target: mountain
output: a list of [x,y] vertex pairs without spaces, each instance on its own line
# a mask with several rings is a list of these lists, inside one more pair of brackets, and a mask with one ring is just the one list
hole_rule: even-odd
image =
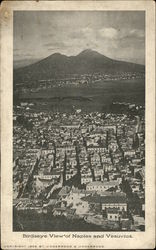
[[46,58],[30,65],[20,68],[14,70],[14,82],[17,83],[24,82],[28,80],[39,80],[64,77],[74,74],[90,74],[97,73],[112,74],[126,72],[145,72],[145,66],[137,64],[121,61],[111,59],[95,51],[86,49],[76,56],[68,56],[57,53],[53,54]]
[[22,60],[18,60],[14,61],[13,65],[14,69],[15,69],[27,66],[33,64],[38,61],[40,60],[38,59],[20,59]]

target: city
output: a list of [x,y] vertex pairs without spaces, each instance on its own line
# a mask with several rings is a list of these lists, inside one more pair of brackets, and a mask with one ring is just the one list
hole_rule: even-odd
[[62,76],[63,77],[57,79],[55,78],[45,79],[41,79],[39,80],[35,79],[30,81],[31,76],[28,74],[22,83],[15,83],[15,84],[14,88],[17,89],[18,87],[18,92],[21,91],[21,93],[26,93],[30,92],[33,93],[37,92],[41,90],[52,89],[56,87],[65,87],[65,88],[74,86],[75,87],[88,87],[88,86],[92,87],[96,86],[97,83],[103,83],[103,81],[107,81],[109,82],[114,81],[133,80],[144,79],[145,77],[145,73],[143,72],[117,72],[113,74],[106,73],[108,74],[99,73],[85,74],[73,74]]
[[[72,231],[83,231],[83,229],[77,225],[83,223],[84,230],[95,231],[145,231],[145,127],[144,106],[131,103],[123,103],[115,102],[111,105],[115,108],[107,112],[85,112],[85,110],[76,108],[71,112],[52,110],[43,111],[36,108],[36,104],[32,102],[21,102],[17,105],[14,104],[13,119],[13,186],[13,205],[15,221],[14,226],[14,231],[22,231],[26,230],[21,219],[27,214],[26,218],[27,222],[33,219],[37,221],[38,216],[42,216],[48,219],[50,231],[56,231],[55,225],[51,225],[51,220],[57,224],[57,231],[62,229],[58,222],[63,221],[65,226],[64,231],[71,230],[70,223],[72,224]],[[44,225],[44,231],[46,231],[46,225]]]

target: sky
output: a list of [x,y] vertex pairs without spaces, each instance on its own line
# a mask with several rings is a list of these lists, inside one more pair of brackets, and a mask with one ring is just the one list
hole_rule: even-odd
[[95,50],[104,55],[114,59],[127,61],[141,64],[145,64],[145,12],[141,11],[15,11],[14,14],[14,63],[22,61],[28,61],[39,60],[58,52],[67,56],[76,55],[86,49],[90,49]]

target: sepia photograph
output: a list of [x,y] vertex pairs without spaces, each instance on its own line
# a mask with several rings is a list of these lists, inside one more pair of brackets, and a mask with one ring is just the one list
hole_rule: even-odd
[[15,11],[13,18],[13,154],[13,231],[145,231],[145,226],[145,74],[145,11],[24,11]]
[[0,77],[1,87],[1,245],[3,250],[12,250],[39,249],[43,250],[60,249],[154,249],[155,243],[155,102],[155,11],[153,0],[120,1],[33,1],[3,1],[0,10],[1,72]]

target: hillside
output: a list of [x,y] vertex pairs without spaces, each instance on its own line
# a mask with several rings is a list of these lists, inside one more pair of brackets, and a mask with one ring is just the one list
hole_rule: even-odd
[[45,79],[43,80],[54,78],[66,77],[73,74],[92,74],[94,73],[113,74],[125,72],[145,72],[145,66],[137,64],[114,60],[107,57],[95,51],[91,50],[85,50],[76,56],[66,56],[59,53],[55,53],[44,59],[40,61],[30,65],[20,68],[14,70],[14,82],[17,83],[24,82],[30,80],[40,80]]

